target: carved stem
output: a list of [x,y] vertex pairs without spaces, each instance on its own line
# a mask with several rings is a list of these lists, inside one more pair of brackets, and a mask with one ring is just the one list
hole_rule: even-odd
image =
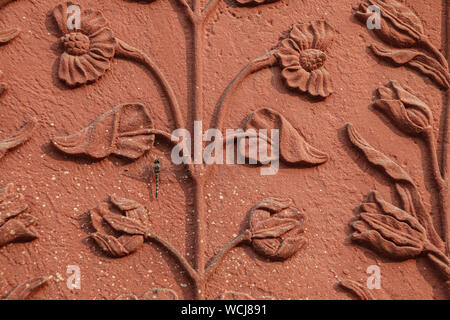
[[444,70],[448,70],[448,64],[446,59],[442,53],[441,54],[440,50],[435,47],[428,38],[425,38],[425,39],[421,41],[422,47],[429,52],[438,59],[439,63],[442,65]]
[[205,21],[208,19],[211,14],[216,8],[220,0],[210,0],[203,11],[202,15],[202,19]]
[[152,241],[157,243],[163,247],[171,253],[179,262],[182,267],[186,270],[190,277],[194,282],[196,284],[198,283],[200,279],[197,272],[195,271],[186,259],[186,258],[181,255],[171,244],[162,238],[155,234],[151,233],[146,235],[146,238]]
[[184,121],[181,112],[180,107],[174,92],[171,86],[162,72],[153,60],[147,55],[140,50],[129,45],[123,41],[116,38],[116,55],[122,57],[131,59],[135,59],[147,66],[149,69],[156,77],[166,94],[170,104],[172,111],[175,123],[176,128],[184,128]]
[[[442,141],[442,176],[445,182],[445,187],[440,192],[440,202],[441,207],[448,211],[450,207],[449,201],[450,193],[449,185],[450,157],[449,155],[450,149],[450,88],[446,93],[446,102],[444,114],[444,133]],[[447,48],[446,49],[447,61],[450,60],[450,15],[450,6],[446,0],[446,12],[444,12],[444,16],[447,22],[446,39]],[[444,226],[444,237],[446,245],[446,252],[447,256],[450,256],[450,235],[449,212],[444,212],[441,214],[445,215],[446,224]]]
[[276,61],[275,51],[270,51],[263,56],[254,60],[241,70],[240,72],[232,81],[227,87],[220,98],[216,106],[216,123],[213,127],[218,129],[222,129],[223,123],[228,111],[227,98],[232,95],[241,83],[250,75],[258,71],[269,67],[273,65]]
[[450,280],[450,260],[445,254],[432,244],[430,243],[425,243],[424,250],[424,252],[426,255],[446,278],[447,281]]
[[206,269],[205,274],[205,281],[211,276],[224,258],[228,252],[229,252],[234,248],[242,243],[250,241],[252,236],[251,232],[249,230],[245,230],[244,232],[235,238],[224,246],[222,248],[212,259],[209,265]]
[[429,127],[428,128],[424,130],[424,134],[426,143],[429,150],[430,159],[431,161],[431,165],[433,173],[433,177],[438,188],[440,190],[444,187],[445,183],[445,182],[442,177],[437,154],[436,142],[434,133],[433,128]]

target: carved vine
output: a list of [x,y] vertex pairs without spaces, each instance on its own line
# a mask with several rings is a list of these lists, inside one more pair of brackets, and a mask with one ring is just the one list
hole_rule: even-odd
[[[390,177],[401,202],[399,207],[384,200],[381,194],[375,191],[370,193],[366,202],[361,205],[361,211],[357,220],[350,223],[353,229],[352,240],[395,260],[417,259],[420,255],[428,258],[442,274],[450,293],[449,222],[450,207],[449,202],[449,179],[448,146],[449,140],[448,113],[441,120],[444,124],[444,135],[442,145],[442,164],[440,164],[437,149],[437,139],[433,129],[434,116],[429,106],[410,91],[404,89],[398,81],[391,81],[388,86],[379,87],[373,106],[384,114],[399,129],[407,135],[420,138],[427,147],[426,157],[435,183],[435,190],[439,197],[439,204],[442,232],[436,230],[430,213],[425,207],[416,183],[401,166],[365,141],[351,124],[347,125],[348,136],[352,144],[364,154],[367,160]],[[449,71],[446,59],[425,34],[421,20],[410,8],[395,0],[366,0],[354,12],[355,16],[365,23],[373,14],[368,10],[370,5],[377,5],[381,10],[381,28],[373,31],[381,40],[395,49],[374,45],[370,46],[377,57],[386,59],[398,65],[407,65],[415,68],[424,75],[432,79],[445,90],[449,89]],[[355,293],[361,291],[349,281],[342,285]],[[360,298],[369,298],[363,293]]]
[[[194,285],[196,299],[204,299],[207,282],[230,251],[240,245],[249,245],[258,253],[271,260],[286,260],[306,245],[303,228],[306,216],[298,210],[291,199],[267,198],[255,205],[250,211],[250,220],[246,229],[219,250],[212,258],[207,260],[204,253],[206,244],[204,188],[207,179],[211,177],[213,165],[198,164],[188,161],[187,169],[194,184],[196,234],[195,263],[191,264],[182,254],[167,241],[153,232],[149,220],[149,214],[142,204],[114,195],[90,211],[92,224],[96,232],[90,235],[104,252],[115,258],[126,256],[139,249],[144,243],[152,242],[161,246],[174,256],[190,277]],[[70,15],[67,11],[69,3],[62,3],[53,10],[53,15],[61,33],[60,41],[64,50],[60,58],[58,77],[69,86],[80,86],[96,81],[110,68],[112,59],[116,57],[135,60],[141,63],[151,71],[167,97],[176,128],[190,128],[194,123],[188,124],[182,115],[180,105],[171,85],[156,63],[150,56],[115,36],[101,12],[82,8],[80,29],[68,30],[67,20]],[[325,98],[333,92],[331,77],[324,67],[327,49],[332,43],[335,31],[324,20],[293,25],[288,36],[264,55],[252,61],[239,72],[225,89],[216,105],[211,127],[224,131],[224,123],[230,107],[228,100],[248,76],[261,70],[277,66],[281,68],[281,75],[288,87],[298,92]],[[172,144],[170,132],[154,128],[151,118],[142,104],[129,103],[116,106],[83,129],[73,134],[52,139],[53,145],[62,152],[100,159],[113,154],[135,160],[153,149],[156,138]],[[280,160],[291,166],[316,166],[328,161],[328,155],[308,144],[289,121],[277,111],[267,108],[262,108],[252,112],[243,129],[280,129]],[[192,27],[194,55],[190,62],[194,67],[190,85],[194,93],[188,107],[196,120],[203,120],[203,46],[205,23],[217,7],[219,0],[210,0],[203,9],[199,0],[194,0],[192,6],[184,0],[178,0]],[[156,288],[139,297],[133,294],[121,295],[119,299],[177,298],[176,294],[168,289]],[[253,6],[278,1],[258,0],[238,0],[238,4]],[[226,292],[221,298],[240,297],[251,297],[244,293]],[[238,134],[223,137],[223,142],[243,138]],[[270,145],[271,141],[267,136],[258,135]],[[193,154],[182,154],[189,159],[193,160]],[[253,159],[262,164],[264,159]]]

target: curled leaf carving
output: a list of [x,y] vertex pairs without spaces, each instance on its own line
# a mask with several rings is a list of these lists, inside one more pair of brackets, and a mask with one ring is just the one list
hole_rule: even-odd
[[4,44],[9,42],[15,38],[21,33],[20,29],[16,28],[9,28],[11,29],[1,30],[0,31],[0,44]]
[[297,24],[293,26],[287,38],[281,41],[277,54],[282,66],[282,76],[289,87],[298,90],[302,92],[306,92],[313,96],[327,97],[333,92],[332,81],[330,75],[324,66],[327,56],[325,52],[332,42],[334,37],[334,30],[326,21],[320,20],[316,20],[306,24]]
[[372,294],[368,288],[355,281],[347,279],[339,281],[339,286],[351,292],[356,295],[359,299],[364,300],[375,300],[375,299]]
[[298,132],[286,118],[276,111],[269,108],[261,108],[252,113],[245,126],[245,130],[252,129],[258,130],[262,129],[266,129],[268,133],[271,129],[276,129],[280,130],[280,144],[279,148],[280,152],[280,159],[284,162],[290,165],[308,165],[310,166],[319,165],[326,162],[329,158],[327,154],[319,150],[307,143],[303,137]]
[[0,160],[8,151],[8,150],[12,149],[24,143],[29,140],[34,131],[36,127],[36,120],[33,119],[28,122],[20,129],[15,133],[9,137],[4,140],[0,141]]
[[306,240],[303,236],[303,226],[305,221],[305,217],[298,209],[293,206],[293,202],[289,199],[267,198],[259,203],[251,210],[250,217],[250,231],[252,235],[252,247],[259,253],[268,258],[276,260],[285,260],[293,255],[306,245]]
[[0,247],[13,242],[21,242],[30,241],[35,239],[39,236],[33,227],[36,223],[36,219],[29,213],[29,207],[25,200],[24,196],[16,191],[13,183],[9,183],[6,187],[0,189]]
[[67,2],[57,6],[53,11],[53,16],[62,35],[60,41],[65,50],[60,58],[58,75],[60,79],[70,86],[76,86],[97,80],[110,68],[112,59],[115,51],[115,39],[112,32],[109,28],[106,20],[100,11],[89,9],[83,9],[81,13],[81,18],[80,29],[69,30],[67,25],[68,17],[68,8],[73,2]]
[[36,290],[44,285],[52,277],[38,277],[36,278],[30,279],[26,281],[19,285],[10,292],[4,299],[5,300],[23,300],[27,298],[29,296]]
[[150,116],[142,104],[133,103],[135,104],[123,104],[116,107],[101,116],[87,127],[76,133],[68,136],[55,137],[52,141],[55,147],[68,154],[85,155],[98,159],[106,157],[113,154],[136,160],[153,146],[154,139],[154,135],[150,132],[153,125]]
[[399,49],[389,49],[381,46],[373,45],[370,47],[374,53],[379,57],[386,59],[398,65],[408,65],[418,70],[427,75],[437,83],[444,88],[450,88],[450,75],[447,69],[445,68],[436,60],[427,55],[415,50]]

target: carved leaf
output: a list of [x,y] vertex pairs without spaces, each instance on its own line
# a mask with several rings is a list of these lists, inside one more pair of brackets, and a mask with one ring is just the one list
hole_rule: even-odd
[[450,88],[450,75],[446,69],[436,60],[427,55],[415,50],[395,49],[394,50],[375,45],[371,45],[372,51],[378,56],[393,62],[398,65],[407,65],[417,69],[424,74],[428,76],[441,86],[446,89]]
[[36,121],[37,120],[33,119],[27,123],[18,131],[11,136],[6,139],[2,141],[0,141],[0,159],[5,155],[7,151],[20,145],[24,143],[28,140],[29,140],[35,129],[36,125]]
[[[253,112],[245,126],[246,130],[253,129],[257,131],[261,129],[266,129],[268,134],[270,134],[270,130],[277,129],[280,131],[280,139],[279,148],[281,160],[291,165],[310,165],[310,166],[322,164],[328,160],[328,155],[308,144],[305,140],[292,125],[288,120],[276,111],[268,108],[262,108]],[[274,142],[269,141],[269,143],[273,144]],[[272,148],[276,147],[274,144]]]
[[408,173],[406,173],[404,169],[385,155],[371,146],[365,141],[351,124],[347,124],[347,131],[351,142],[364,153],[368,161],[379,168],[383,169],[384,172],[395,181],[397,190],[402,200],[403,208],[413,216],[417,218],[420,223],[428,231],[428,239],[441,250],[444,246],[443,241],[437,233],[434,227],[431,216],[426,210],[421,197],[414,182]]
[[5,44],[17,37],[20,34],[21,30],[17,28],[10,28],[12,29],[0,30],[0,44]]
[[150,132],[153,125],[150,116],[145,108],[142,104],[134,103],[132,104],[123,104],[116,107],[101,116],[87,127],[76,133],[68,136],[56,137],[52,140],[53,144],[60,150],[68,154],[85,155],[95,158],[103,158],[108,156],[114,154],[132,159],[136,159],[152,148],[154,142],[155,136]]
[[52,277],[37,277],[39,278],[34,278],[26,281],[21,284],[11,291],[4,299],[5,300],[23,300],[25,299],[38,288],[45,284]]
[[359,299],[364,300],[375,300],[375,299],[372,294],[368,288],[355,281],[346,279],[339,282],[339,285],[343,288],[351,292],[356,295]]

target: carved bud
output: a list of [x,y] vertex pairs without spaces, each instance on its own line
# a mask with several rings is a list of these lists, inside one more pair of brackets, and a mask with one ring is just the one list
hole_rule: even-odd
[[368,0],[361,3],[354,13],[356,18],[365,24],[370,19],[376,19],[376,11],[370,10],[371,6],[379,9],[379,15],[380,22],[379,27],[375,27],[373,30],[376,35],[384,42],[393,46],[401,48],[409,48],[414,46],[425,39],[424,30],[421,20],[412,10],[400,2],[393,0]]
[[[112,211],[107,202],[103,202],[90,212],[92,224],[96,231],[91,235],[92,239],[96,242],[103,251],[114,257],[121,257],[126,256],[135,251],[143,244],[146,234],[148,234],[149,227],[148,212],[144,207],[135,201],[122,198],[112,195],[111,202],[115,207],[125,214],[119,214]],[[122,234],[117,237],[116,233]]]
[[432,113],[429,107],[422,101],[414,95],[402,88],[402,86],[396,81],[391,81],[391,88],[387,87],[381,87],[376,90],[379,97],[373,104],[376,107],[385,113],[389,117],[392,119],[399,129],[410,135],[417,135],[421,133],[426,129],[431,127],[433,119]]
[[352,240],[367,246],[393,259],[404,260],[414,258],[421,254],[427,241],[426,232],[425,228],[419,223],[417,219],[405,211],[383,200],[375,190],[369,196],[369,201],[362,204],[360,218],[350,224],[356,230],[352,235]]
[[259,203],[252,209],[250,219],[250,230],[252,234],[252,246],[257,252],[266,257],[276,260],[283,260],[289,258],[303,247],[306,243],[306,239],[302,236],[305,217],[298,209],[293,206],[293,202],[289,199],[267,198]]

